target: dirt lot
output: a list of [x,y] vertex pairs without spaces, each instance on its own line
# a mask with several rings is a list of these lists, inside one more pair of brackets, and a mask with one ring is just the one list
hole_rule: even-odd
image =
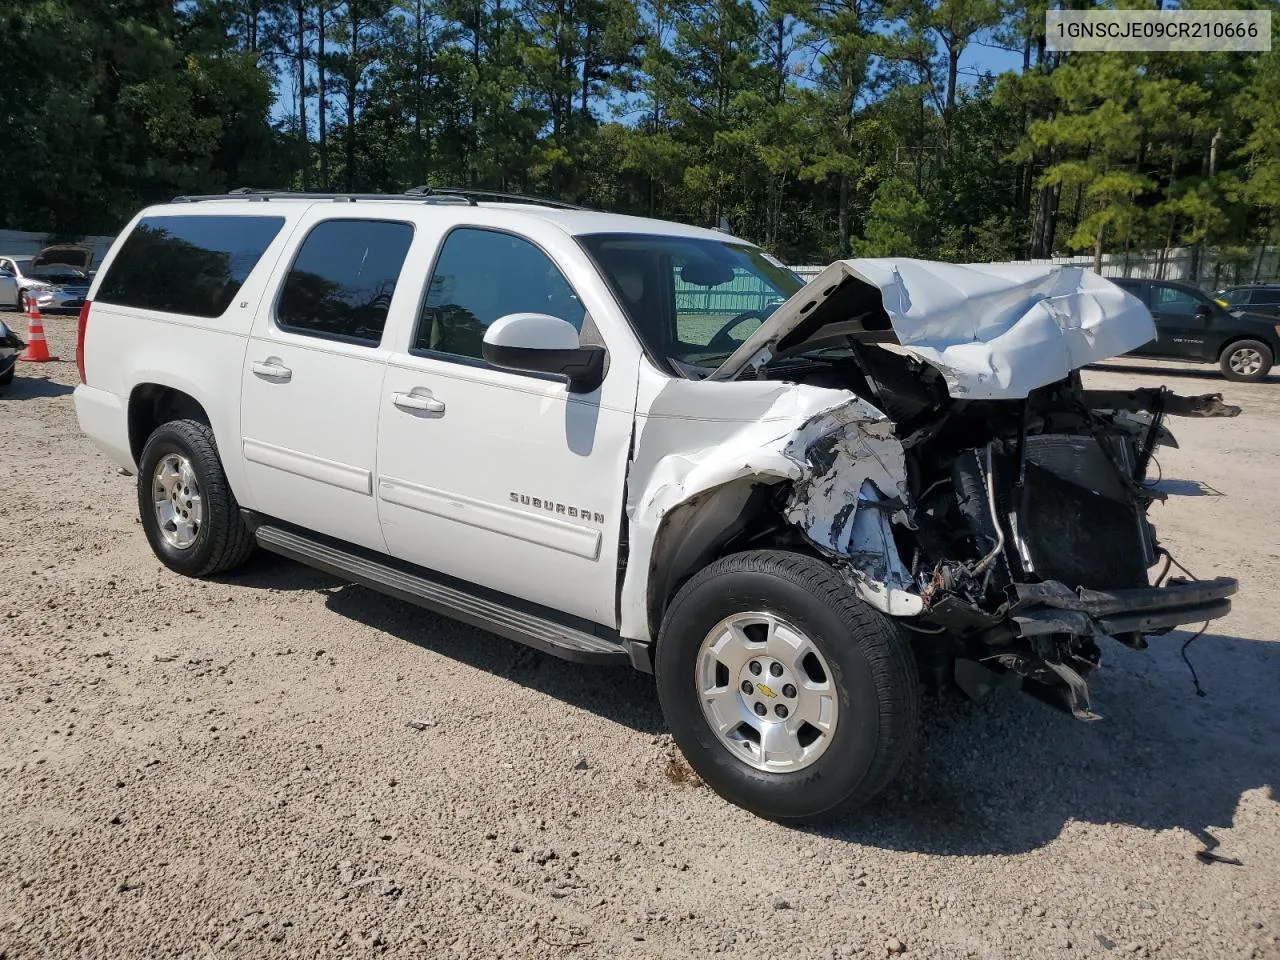
[[[1277,613],[1280,377],[1254,387],[1225,384],[1208,368],[1126,367],[1088,374],[1096,385],[1169,384],[1184,392],[1221,391],[1247,410],[1238,420],[1175,422],[1184,449],[1159,456],[1171,500],[1152,514],[1168,547],[1197,575],[1236,574],[1243,584],[1235,609],[1190,649],[1208,697],[1196,698],[1174,634],[1144,653],[1112,648],[1092,689],[1104,722],[1086,725],[1012,692],[980,705],[930,702],[924,744],[909,772],[868,810],[830,829],[797,831],[750,817],[684,776],[661,719],[650,679],[625,671],[575,667],[268,556],[220,583],[183,581],[153,560],[136,519],[134,487],[78,434],[70,396],[75,365],[22,365],[18,382],[0,397],[0,957],[668,957],[880,957],[902,948],[908,957],[1280,957],[1280,617]],[[73,359],[74,318],[46,318],[54,352]],[[1209,845],[1224,862],[1197,858]]]

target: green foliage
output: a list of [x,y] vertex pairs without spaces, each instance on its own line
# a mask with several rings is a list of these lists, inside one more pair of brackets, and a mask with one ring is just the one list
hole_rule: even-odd
[[[422,183],[542,193],[607,209],[728,227],[794,263],[858,254],[989,260],[1068,252],[1219,245],[1225,262],[1251,263],[1250,247],[1270,240],[1280,214],[1280,57],[1236,54],[1051,54],[1044,49],[1044,0],[427,0],[0,0],[0,226],[70,235],[116,231],[143,203],[240,186],[397,191]],[[975,79],[960,72],[961,57],[980,41],[1022,50],[1025,70]]]

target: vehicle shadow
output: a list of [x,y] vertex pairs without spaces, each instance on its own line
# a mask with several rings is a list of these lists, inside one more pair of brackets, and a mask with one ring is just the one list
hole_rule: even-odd
[[326,605],[334,613],[377,629],[417,646],[540,692],[647,735],[653,735],[666,731],[651,678],[628,667],[614,668],[571,663],[332,576],[260,551],[245,569],[221,578],[223,582],[260,589],[287,592],[302,590],[327,592]]
[[[1089,365],[1085,368],[1092,371],[1137,374],[1192,379],[1217,380],[1229,385],[1236,385],[1224,377],[1216,364],[1178,366],[1176,361],[1164,362],[1151,366],[1110,361],[1105,363]],[[1280,383],[1280,367],[1276,367],[1277,371],[1253,383],[1259,384]]]
[[1009,689],[978,705],[949,697],[927,701],[921,749],[898,780],[864,810],[818,831],[827,837],[892,849],[955,855],[1013,854],[1040,848],[1058,837],[1068,823],[1127,824],[1153,830],[1182,828],[1198,841],[1187,853],[1209,861],[1232,855],[1229,849],[1211,853],[1218,843],[1211,830],[1232,825],[1242,794],[1260,788],[1270,800],[1280,800],[1280,701],[1273,692],[1280,673],[1280,644],[1217,634],[1203,634],[1188,651],[1207,693],[1200,699],[1177,651],[1188,634],[1179,632],[1154,640],[1149,651],[1136,652],[1107,643],[1103,668],[1090,682],[1093,706],[1106,719],[1084,723]]
[[1201,481],[1170,478],[1164,478],[1151,485],[1154,490],[1172,496],[1212,496],[1216,497],[1224,495],[1221,491]]
[[[1103,668],[1090,682],[1094,708],[1106,719],[1087,724],[1010,689],[977,704],[951,694],[926,697],[920,747],[894,782],[868,806],[834,822],[800,829],[831,839],[888,849],[946,855],[1003,855],[1027,852],[1050,844],[1069,823],[1128,824],[1152,830],[1184,829],[1198,839],[1188,856],[1214,849],[1213,828],[1230,826],[1243,793],[1263,788],[1270,799],[1280,799],[1280,700],[1274,693],[1280,672],[1280,643],[1205,633],[1188,651],[1208,695],[1199,699],[1177,651],[1189,634],[1175,631],[1141,653],[1108,643]],[[330,611],[467,665],[517,683],[649,736],[666,732],[652,679],[627,668],[603,668],[570,663],[295,564],[267,557],[225,581],[263,590],[324,590]]]
[[48,379],[24,375],[24,365],[20,364],[14,379],[7,387],[0,387],[0,401],[13,400],[25,400],[65,396],[72,393],[75,388]]

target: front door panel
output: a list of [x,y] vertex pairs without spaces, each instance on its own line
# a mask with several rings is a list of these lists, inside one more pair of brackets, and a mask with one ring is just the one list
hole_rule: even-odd
[[1176,287],[1160,284],[1152,284],[1150,307],[1157,330],[1157,351],[1160,355],[1175,358],[1202,359],[1206,352],[1206,340],[1208,333],[1208,317],[1196,314],[1202,303],[1189,293]]
[[[615,625],[616,567],[626,461],[632,426],[630,409],[601,407],[599,393],[583,398],[571,397],[563,383],[427,358],[398,357],[389,366],[383,390],[377,494],[386,544],[392,555],[475,583],[601,623]],[[443,407],[433,413],[396,404],[397,395],[428,396]]]
[[606,315],[617,306],[599,297],[600,279],[573,240],[553,230],[522,236],[496,226],[456,226],[443,236],[416,325],[390,358],[380,406],[378,473],[375,486],[385,540],[392,555],[437,571],[602,624],[616,626],[618,556],[627,463],[634,418],[638,354],[614,349],[602,385],[590,394],[571,394],[563,379],[491,368],[482,358],[484,330],[501,316],[523,312],[549,313],[573,325],[585,337],[609,347],[587,314]]

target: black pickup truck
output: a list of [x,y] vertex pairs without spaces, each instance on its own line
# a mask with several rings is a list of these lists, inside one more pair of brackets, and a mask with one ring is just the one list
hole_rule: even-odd
[[1157,359],[1218,364],[1228,380],[1251,382],[1264,380],[1280,353],[1280,325],[1276,318],[1224,308],[1207,294],[1192,285],[1171,281],[1124,278],[1113,281],[1143,301],[1151,311],[1157,330],[1157,338],[1126,355]]

